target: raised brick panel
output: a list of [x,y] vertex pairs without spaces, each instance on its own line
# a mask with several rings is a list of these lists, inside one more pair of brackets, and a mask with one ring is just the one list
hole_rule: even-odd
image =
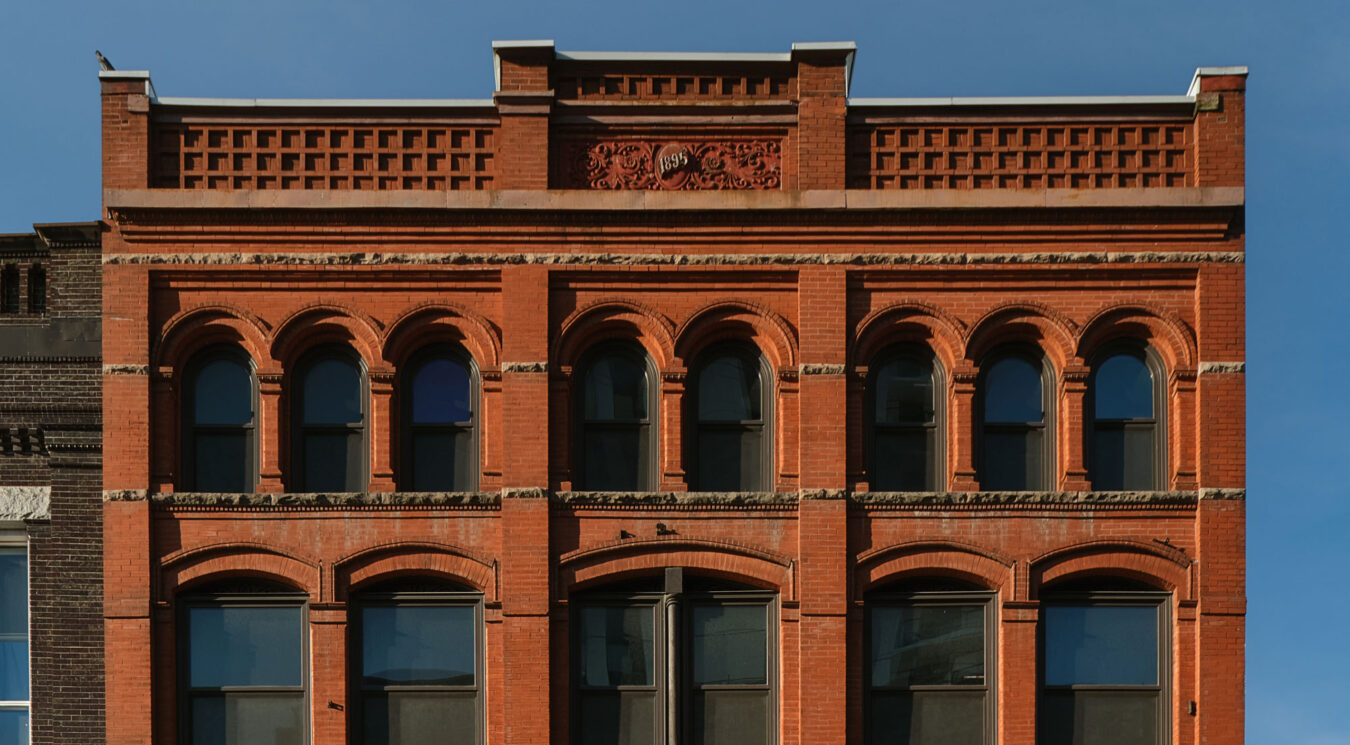
[[1197,295],[1198,344],[1201,362],[1244,362],[1246,358],[1245,349],[1245,264],[1208,265],[1200,268]]
[[150,158],[149,149],[149,115],[150,105],[145,80],[102,80],[101,84],[102,96],[102,185],[104,189],[135,189],[148,187]]
[[1202,78],[1199,94],[1199,109],[1196,115],[1197,163],[1197,184],[1203,186],[1242,186],[1245,182],[1245,76],[1214,76]]
[[549,121],[547,116],[532,114],[503,115],[498,133],[500,153],[499,172],[499,189],[534,190],[549,188]]
[[983,123],[854,124],[849,126],[847,182],[850,188],[877,189],[984,189],[1181,187],[1196,185],[1190,169],[1196,147],[1190,123],[1117,123],[1084,121],[1066,125]]

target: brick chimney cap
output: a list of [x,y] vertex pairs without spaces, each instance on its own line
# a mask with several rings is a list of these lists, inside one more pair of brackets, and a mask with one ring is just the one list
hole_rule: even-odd
[[1195,96],[1200,90],[1200,80],[1205,77],[1226,76],[1240,76],[1245,78],[1249,73],[1248,66],[1212,66],[1210,67],[1198,67],[1189,86],[1187,95]]

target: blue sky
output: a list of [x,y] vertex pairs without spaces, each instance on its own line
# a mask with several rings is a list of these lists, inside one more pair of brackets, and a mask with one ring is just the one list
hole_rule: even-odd
[[160,95],[264,97],[488,97],[492,90],[491,39],[552,38],[568,50],[786,51],[792,41],[849,39],[860,45],[852,92],[860,96],[1183,94],[1197,65],[1248,65],[1252,70],[1248,95],[1249,572],[1248,743],[1350,745],[1346,667],[1350,660],[1350,594],[1343,591],[1350,560],[1350,490],[1330,466],[1350,453],[1342,422],[1350,420],[1350,399],[1339,377],[1350,363],[1346,325],[1350,254],[1340,220],[1350,196],[1350,2],[1118,0],[736,2],[732,0],[560,2],[355,2],[351,0],[122,0],[118,3],[13,0],[0,9],[0,233],[29,231],[33,222],[97,220],[99,205],[99,100],[93,49],[99,49],[121,69],[151,69]]

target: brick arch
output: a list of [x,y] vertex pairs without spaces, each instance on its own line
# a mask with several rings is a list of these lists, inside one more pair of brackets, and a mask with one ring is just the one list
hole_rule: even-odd
[[176,314],[166,322],[155,344],[151,360],[152,367],[167,367],[181,372],[194,355],[205,348],[219,344],[239,347],[251,358],[259,369],[269,366],[271,350],[268,340],[269,330],[265,322],[247,310],[231,305],[218,304],[187,309]]
[[588,349],[600,342],[612,339],[632,340],[641,345],[659,370],[666,370],[672,366],[675,355],[673,323],[661,313],[642,304],[627,299],[609,298],[592,303],[574,311],[562,322],[558,336],[550,351],[550,358],[562,366],[575,366]]
[[490,321],[478,314],[454,304],[430,302],[417,305],[407,310],[391,323],[383,338],[381,358],[397,367],[405,362],[423,346],[434,343],[451,343],[463,347],[480,368],[496,368],[500,366],[500,334]]
[[790,325],[782,317],[765,307],[744,301],[721,301],[703,307],[691,314],[675,333],[675,353],[681,361],[689,361],[708,345],[725,340],[743,340],[752,342],[760,349],[775,370],[796,368],[798,358],[796,336]]
[[483,592],[488,603],[497,600],[496,562],[454,545],[429,542],[398,541],[362,549],[334,562],[332,569],[332,584],[337,600],[345,600],[349,592],[371,583],[411,575],[435,576],[467,584]]
[[379,325],[373,318],[354,309],[332,304],[310,304],[296,311],[279,324],[272,338],[271,357],[289,368],[306,351],[319,345],[333,343],[349,345],[371,368],[382,358]]
[[1084,326],[1079,336],[1076,351],[1080,359],[1089,360],[1105,345],[1121,339],[1130,339],[1146,343],[1158,352],[1167,370],[1194,369],[1197,364],[1197,344],[1193,330],[1174,314],[1138,305],[1113,305],[1099,310]]
[[651,539],[631,539],[576,550],[559,557],[559,588],[566,593],[673,566],[685,567],[698,573],[736,581],[778,592],[783,600],[795,600],[794,564],[790,558],[752,546],[733,542],[683,538],[655,538]]
[[888,346],[895,343],[916,343],[929,347],[947,372],[955,369],[964,350],[965,324],[935,306],[916,302],[899,302],[875,310],[858,323],[855,329],[850,358],[854,365],[869,365],[874,358]]
[[158,580],[159,599],[166,600],[183,590],[220,579],[243,576],[264,578],[288,585],[306,593],[315,601],[321,598],[320,562],[310,557],[263,543],[241,542],[228,542],[191,548],[170,554],[161,559],[158,568]]
[[1010,343],[1029,344],[1042,350],[1056,369],[1062,370],[1075,360],[1077,325],[1066,316],[1040,303],[1019,302],[1000,304],[989,311],[971,327],[965,340],[965,359],[976,366],[997,347]]
[[1032,598],[1036,597],[1044,586],[1067,580],[1094,577],[1119,577],[1140,581],[1176,593],[1178,600],[1191,600],[1193,593],[1192,561],[1181,549],[1163,544],[1126,540],[1100,540],[1080,543],[1051,551],[1031,561],[1029,575]]
[[953,541],[912,541],[871,550],[857,556],[855,577],[857,598],[877,586],[899,579],[929,577],[948,577],[969,581],[995,591],[1012,587],[1014,561],[996,552],[971,545]]

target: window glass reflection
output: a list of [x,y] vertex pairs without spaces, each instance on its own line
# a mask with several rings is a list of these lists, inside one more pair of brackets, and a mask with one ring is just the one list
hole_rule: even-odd
[[223,605],[219,606],[193,606],[188,609],[189,659],[189,686],[198,687],[264,686],[281,687],[302,685],[302,644],[303,622],[301,606],[275,606],[253,607]]
[[428,360],[419,366],[412,385],[412,421],[417,424],[448,424],[469,422],[472,417],[471,394],[472,389],[469,371],[463,363],[453,359],[441,357]]
[[194,382],[193,408],[194,422],[199,425],[244,425],[252,423],[254,418],[251,374],[247,366],[238,360],[229,358],[217,358],[206,363],[197,370]]
[[653,607],[644,605],[620,607],[584,607],[580,615],[580,672],[582,684],[590,686],[654,685],[654,634]]
[[700,369],[698,379],[698,420],[708,422],[757,420],[761,418],[761,392],[760,367],[757,361],[741,355],[723,354],[706,361]]
[[1093,402],[1096,419],[1117,419],[1152,418],[1154,414],[1154,385],[1153,376],[1145,360],[1133,354],[1117,354],[1108,358],[1098,366],[1094,372]]
[[361,403],[362,388],[360,370],[354,362],[348,359],[333,357],[326,357],[314,362],[306,372],[303,383],[303,420],[305,424],[359,424],[364,421]]
[[375,685],[473,685],[475,680],[475,609],[469,606],[422,606],[414,605],[380,606],[362,607],[362,661],[363,683]]
[[584,386],[585,390],[584,417],[589,420],[624,421],[641,420],[647,418],[647,386],[646,369],[640,360],[624,353],[612,353],[597,359],[588,366]]
[[1053,605],[1045,607],[1045,685],[1154,685],[1158,683],[1158,609],[1154,606]]
[[987,372],[984,382],[984,419],[986,423],[1018,423],[1041,422],[1044,418],[1041,372],[1040,368],[1022,357],[1010,356],[998,360]]
[[934,418],[934,393],[932,367],[916,359],[901,357],[889,361],[875,373],[875,422],[882,424],[907,424],[932,422]]

